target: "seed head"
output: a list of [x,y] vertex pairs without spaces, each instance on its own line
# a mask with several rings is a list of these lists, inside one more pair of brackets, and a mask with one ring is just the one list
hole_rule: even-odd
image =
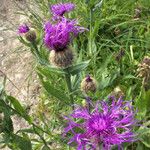
[[112,91],[111,96],[115,96],[117,98],[123,97],[125,95],[121,88],[118,86],[115,88],[114,87],[113,93]]
[[94,92],[92,93],[96,92],[97,88],[97,85],[96,80],[89,75],[87,75],[86,78],[85,77],[81,83],[81,91],[85,92],[83,93]]
[[56,51],[54,50],[50,51],[50,55],[49,59],[51,64],[57,67],[62,68],[66,68],[72,65],[74,58],[74,54],[71,48],[67,48],[61,51]]

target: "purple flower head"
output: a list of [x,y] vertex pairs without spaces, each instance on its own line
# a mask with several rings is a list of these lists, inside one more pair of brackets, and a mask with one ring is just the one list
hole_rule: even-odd
[[26,33],[30,30],[29,27],[25,24],[21,25],[20,25],[18,29],[18,32],[19,34]]
[[93,81],[92,80],[91,76],[89,75],[86,76],[86,81],[89,82]]
[[136,135],[132,132],[134,125],[136,125],[136,120],[134,119],[135,113],[133,108],[131,102],[127,101],[123,101],[120,97],[120,99],[107,102],[105,101],[98,101],[95,105],[91,106],[92,108],[90,112],[88,108],[84,107],[77,107],[74,111],[70,116],[71,117],[66,118],[68,121],[68,125],[65,129],[64,134],[65,136],[68,132],[72,132],[73,136],[70,140],[68,144],[74,143],[78,144],[77,145],[77,150],[91,150],[89,149],[96,150],[101,145],[103,150],[109,150],[113,147],[111,146],[117,145],[121,148],[121,144],[125,142],[131,142],[135,141],[135,139]]
[[65,4],[61,3],[60,4],[56,4],[51,6],[51,10],[54,16],[59,16],[62,17],[67,11],[67,13],[71,11],[75,8],[75,5],[71,3],[63,3]]
[[60,51],[66,48],[72,41],[74,37],[78,35],[78,33],[83,31],[83,28],[82,28],[78,26],[77,25],[77,21],[75,20],[68,20],[65,18],[61,18],[63,19],[59,22],[55,24],[50,24],[52,23],[48,22],[45,24],[45,31],[44,42],[47,47],[56,51]]

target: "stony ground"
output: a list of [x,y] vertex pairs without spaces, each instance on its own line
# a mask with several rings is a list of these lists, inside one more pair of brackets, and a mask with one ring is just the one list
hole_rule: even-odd
[[[25,0],[0,0],[0,75],[6,75],[7,77],[7,84],[6,88],[7,92],[13,96],[17,97],[23,104],[28,106],[32,106],[37,104],[37,98],[39,86],[38,81],[33,69],[34,65],[34,61],[28,49],[25,49],[20,43],[17,39],[17,33],[16,35],[17,27],[20,23],[26,22],[26,18],[18,15],[17,11],[21,9],[25,9],[26,4]],[[20,118],[16,117],[15,117],[14,121],[16,129],[24,127],[25,125],[24,121],[20,120]]]

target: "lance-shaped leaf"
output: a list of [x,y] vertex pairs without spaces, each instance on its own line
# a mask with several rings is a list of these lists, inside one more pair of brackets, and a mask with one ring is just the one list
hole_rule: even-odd
[[13,142],[22,150],[32,150],[32,147],[30,139],[26,137],[22,137],[14,134],[13,137]]
[[46,81],[41,80],[43,81],[42,82],[43,86],[48,93],[52,96],[53,96],[59,100],[66,102],[64,101],[69,101],[69,99],[65,94],[64,92],[59,90],[55,88],[54,89],[54,85],[53,87],[50,82]]
[[30,116],[29,116],[24,108],[17,99],[11,96],[7,96],[8,99],[11,103],[16,111],[16,113],[17,113],[21,116],[27,121],[29,122],[27,123],[31,123],[31,119]]
[[90,60],[86,61],[85,61],[73,66],[67,67],[69,68],[64,69],[65,72],[68,72],[72,75],[78,74],[79,73],[85,69],[89,64]]

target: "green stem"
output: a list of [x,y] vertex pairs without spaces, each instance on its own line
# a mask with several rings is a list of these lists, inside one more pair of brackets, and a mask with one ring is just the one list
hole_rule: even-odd
[[39,133],[36,129],[36,126],[33,126],[33,129],[34,131],[39,137],[43,142],[46,147],[48,147],[47,142],[45,140]]
[[36,43],[34,42],[32,42],[33,48],[35,51],[33,52],[38,59],[40,60],[40,53]]
[[92,23],[93,19],[92,12],[92,8],[90,8],[90,30],[89,43],[89,51],[91,57],[92,55]]
[[66,72],[67,70],[67,74],[65,74],[65,77],[66,81],[69,94],[69,97],[72,104],[72,108],[74,111],[74,101],[72,93],[72,86],[71,79],[71,75],[67,69]]

